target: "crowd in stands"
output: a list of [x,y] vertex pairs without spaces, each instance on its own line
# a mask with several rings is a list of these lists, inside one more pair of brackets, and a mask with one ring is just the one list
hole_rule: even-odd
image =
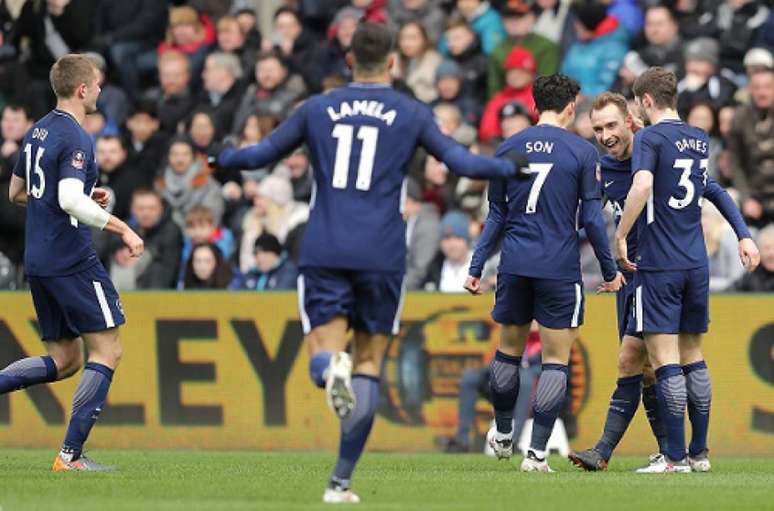
[[[707,201],[702,215],[714,291],[774,292],[774,11],[770,0],[290,0],[279,1],[267,34],[260,32],[255,2],[239,0],[0,0],[0,189],[6,190],[26,130],[56,104],[47,77],[54,60],[70,52],[90,53],[103,76],[98,112],[89,116],[85,128],[94,138],[101,175],[99,185],[112,190],[111,212],[130,223],[145,240],[146,253],[136,260],[112,237],[95,231],[97,251],[118,289],[241,289],[257,291],[295,288],[300,243],[309,214],[314,169],[303,147],[270,167],[231,172],[211,167],[207,158],[226,145],[241,147],[259,142],[307,97],[345,84],[353,78],[346,59],[356,25],[361,19],[388,24],[395,33],[394,87],[429,105],[446,133],[475,152],[492,154],[499,141],[537,122],[530,86],[536,76],[562,72],[579,81],[582,95],[573,131],[593,142],[588,113],[593,96],[610,89],[630,97],[634,79],[651,65],[672,69],[679,78],[679,110],[685,121],[706,130],[711,139],[709,173],[732,193],[757,237],[762,261],[756,272],[743,276],[734,233]],[[462,291],[475,242],[486,215],[486,183],[451,175],[443,164],[419,150],[408,170],[406,207],[408,248],[407,287],[413,290]],[[4,192],[0,196],[0,288],[23,288],[24,210],[10,204]],[[602,280],[591,250],[583,241],[583,266],[587,288]],[[485,266],[482,289],[494,286],[497,255]]]

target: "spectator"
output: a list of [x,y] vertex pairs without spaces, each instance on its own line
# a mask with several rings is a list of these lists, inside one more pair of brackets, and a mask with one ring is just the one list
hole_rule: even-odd
[[458,17],[450,20],[445,33],[445,39],[448,43],[448,52],[451,59],[461,68],[463,80],[460,93],[464,95],[475,99],[479,105],[483,105],[486,93],[487,57],[483,54],[475,33],[464,19]]
[[488,95],[490,99],[504,88],[506,71],[504,67],[505,62],[514,47],[521,47],[530,51],[534,57],[537,67],[536,71],[537,75],[550,75],[556,73],[559,67],[560,53],[558,44],[535,32],[534,29],[537,18],[535,8],[521,0],[510,0],[503,9],[502,16],[507,37],[495,48],[490,56],[488,71]]
[[277,53],[263,53],[258,56],[256,67],[256,83],[249,86],[243,96],[235,116],[232,132],[243,126],[246,119],[250,114],[270,115],[283,121],[287,117],[296,101],[305,95],[306,88],[301,77],[290,73],[283,59]]
[[443,132],[446,133],[459,143],[468,147],[473,146],[477,141],[477,129],[463,121],[461,112],[457,106],[451,103],[439,103],[433,109],[433,113]]
[[445,60],[440,64],[436,70],[435,81],[437,92],[437,99],[430,104],[434,107],[443,103],[451,104],[457,107],[460,111],[466,124],[474,126],[478,126],[482,109],[481,103],[473,97],[462,92],[464,80],[462,69],[452,60]]
[[241,86],[242,68],[238,58],[234,55],[222,52],[214,52],[207,57],[202,75],[204,87],[198,103],[209,107],[214,115],[216,127],[229,127],[233,125],[235,113],[244,92]]
[[774,70],[767,69],[751,74],[748,87],[751,98],[751,104],[740,107],[736,110],[728,143],[734,186],[740,193],[740,200],[745,217],[755,225],[762,226],[774,221],[774,146],[771,142],[774,138]]
[[194,148],[197,159],[201,160],[203,164],[207,165],[207,159],[209,154],[217,151],[220,146],[221,132],[218,122],[213,111],[205,107],[197,109],[192,115],[188,123],[187,130],[188,137]]
[[686,116],[691,106],[698,102],[709,102],[715,111],[730,103],[736,90],[735,84],[718,73],[718,44],[715,40],[708,38],[700,38],[688,43],[685,47],[685,78],[679,81],[677,86],[678,94],[677,108],[682,118]]
[[637,0],[611,0],[604,3],[609,4],[607,13],[616,19],[627,31],[630,38],[637,36],[643,30],[643,14],[642,9]]
[[215,244],[209,243],[205,243],[194,246],[191,256],[187,261],[185,271],[185,275],[183,280],[182,289],[228,289],[233,279],[233,273],[229,264],[224,260],[219,248]]
[[353,36],[358,23],[362,15],[362,11],[351,7],[345,7],[337,13],[330,28],[328,36],[328,43],[324,45],[316,59],[318,68],[309,86],[313,91],[325,90],[323,83],[326,77],[335,76],[342,77],[346,83],[352,79],[352,72],[345,58],[350,49]]
[[273,173],[290,181],[293,192],[293,200],[297,202],[309,203],[311,199],[314,185],[314,180],[308,154],[305,148],[299,148],[286,157],[284,161],[275,168]]
[[769,293],[774,292],[774,224],[770,224],[760,231],[757,237],[757,242],[760,252],[760,264],[756,270],[751,273],[746,273],[734,286],[734,290],[748,292]]
[[443,32],[445,21],[445,17],[443,11],[431,0],[390,0],[387,7],[389,18],[388,23],[396,33],[399,27],[410,21],[416,21],[425,29],[429,41],[434,45],[438,43]]
[[407,290],[421,290],[426,281],[429,268],[435,259],[438,252],[441,239],[440,217],[436,208],[432,204],[422,202],[422,189],[417,181],[410,178],[407,182],[404,214],[407,224],[407,241],[408,245],[405,284]]
[[709,138],[709,150],[708,175],[714,179],[719,179],[718,162],[719,157],[722,150],[722,142],[719,136],[717,114],[712,104],[707,102],[699,102],[694,104],[687,113],[686,120],[687,124],[701,129],[705,131]]
[[626,85],[631,86],[637,77],[649,67],[658,66],[663,67],[673,72],[681,78],[684,73],[682,43],[677,22],[671,10],[666,5],[656,4],[647,7],[645,14],[645,22],[644,29],[645,45],[636,50],[632,50],[627,53],[619,73],[624,79]]
[[28,109],[24,106],[12,103],[5,106],[2,111],[2,117],[0,121],[0,134],[2,138],[2,145],[0,145],[0,190],[4,191],[0,195],[0,253],[8,258],[14,269],[22,264],[24,247],[25,219],[25,210],[11,203],[8,198],[8,189],[13,169],[20,156],[20,144],[26,133],[32,126],[33,122]]
[[744,76],[743,59],[747,51],[752,45],[758,35],[758,32],[768,19],[769,9],[761,2],[754,0],[725,0],[713,10],[703,13],[700,20],[706,35],[715,38],[719,44],[719,69],[726,70],[736,76],[738,80],[743,80]]
[[[169,17],[169,26],[165,39],[158,45],[158,53],[159,57],[170,51],[178,51],[186,55],[189,60],[194,83],[198,83],[209,46],[215,42],[215,29],[209,17],[205,16],[200,16],[194,8],[185,5],[178,7],[171,7]],[[141,61],[140,68],[145,65]]]
[[739,259],[737,237],[733,230],[714,205],[708,201],[704,201],[702,207],[702,214],[701,218],[709,264],[709,273],[710,277],[709,284],[710,291],[724,291],[729,289],[744,273],[744,269]]
[[534,124],[534,118],[523,104],[517,101],[513,101],[505,104],[500,110],[499,115],[500,128],[503,140],[505,140]]
[[259,50],[262,42],[262,37],[257,25],[257,15],[254,7],[244,5],[233,10],[233,14],[237,21],[243,34],[245,34],[246,40],[246,46],[252,49]]
[[93,21],[96,11],[98,0],[50,0],[48,1],[27,1],[23,6],[16,22],[16,28],[12,36],[15,46],[21,50],[22,39],[26,38],[29,43],[29,57],[26,61],[26,71],[29,76],[24,97],[28,101],[34,118],[39,118],[46,114],[54,105],[54,98],[49,81],[49,72],[51,67],[58,58],[66,54],[76,52],[85,46],[93,36]]
[[404,81],[411,89],[418,100],[429,103],[436,99],[437,93],[435,86],[435,73],[442,60],[440,54],[430,47],[426,32],[418,22],[410,21],[400,27],[398,34],[399,64],[399,71]]
[[126,142],[129,152],[130,166],[136,169],[143,177],[144,186],[152,186],[157,176],[168,142],[168,136],[160,131],[160,123],[154,103],[142,101],[128,119],[126,124],[128,132]]
[[452,211],[445,214],[441,221],[441,236],[440,253],[428,274],[429,278],[427,286],[431,289],[446,293],[455,292],[464,292],[464,284],[468,275],[472,254],[470,228],[470,219],[467,214],[457,211]]
[[232,54],[238,58],[244,76],[254,76],[255,59],[257,55],[257,49],[247,45],[247,34],[243,32],[241,27],[236,17],[228,15],[220,18],[217,23],[217,45],[215,51]]
[[95,20],[95,36],[90,45],[95,49],[108,56],[112,67],[116,70],[120,86],[132,101],[139,97],[140,81],[137,64],[139,56],[151,52],[159,42],[166,27],[168,15],[165,2],[154,0],[100,0],[98,4]]
[[561,55],[565,54],[571,45],[575,42],[576,38],[573,28],[575,16],[571,9],[572,0],[537,0],[535,3],[535,9],[537,16],[534,32],[545,37],[551,41],[559,45]]
[[364,11],[363,20],[376,23],[385,23],[387,20],[386,4],[388,0],[352,0],[353,6]]
[[499,120],[499,113],[502,107],[509,102],[516,101],[521,103],[536,117],[534,100],[532,94],[532,84],[537,68],[534,56],[527,49],[519,47],[514,47],[503,64],[506,72],[506,86],[492,98],[485,108],[482,118],[479,133],[480,140],[484,143],[488,143],[494,139],[502,136]]
[[455,205],[455,190],[458,182],[458,178],[455,174],[450,174],[448,169],[444,163],[429,155],[425,155],[420,162],[418,167],[419,175],[419,180],[422,184],[423,194],[423,201],[432,203],[437,209],[442,214]]
[[111,190],[111,200],[107,210],[122,220],[128,220],[133,192],[144,186],[146,180],[141,171],[127,162],[128,154],[121,138],[116,135],[98,137],[96,144],[96,159],[100,170],[99,181],[99,186]]
[[188,212],[195,206],[206,206],[212,211],[215,221],[219,223],[224,211],[224,205],[220,187],[216,181],[209,175],[208,171],[201,161],[196,159],[193,145],[187,140],[179,138],[173,140],[169,147],[167,164],[156,184],[156,188],[170,206],[172,220],[181,228],[185,228],[185,218]]
[[224,259],[230,260],[236,249],[236,239],[230,230],[217,224],[211,210],[203,206],[194,206],[186,216],[186,223],[180,263],[181,271],[178,282],[178,287],[182,286],[185,266],[191,255],[194,246],[205,243],[212,243],[218,247]]
[[605,6],[592,0],[583,0],[573,7],[576,16],[575,29],[578,39],[569,49],[561,66],[562,72],[580,83],[582,95],[595,96],[609,89],[615,80],[620,66],[628,49],[628,34],[615,18],[607,15]]
[[145,100],[155,104],[162,131],[169,135],[177,133],[180,124],[189,114],[195,103],[191,90],[190,82],[191,78],[190,63],[183,53],[175,51],[168,51],[159,58],[158,67],[160,87],[152,89],[145,94]]
[[[502,20],[499,14],[487,1],[479,0],[456,0],[457,11],[468,24],[473,32],[481,42],[481,46],[484,54],[489,55],[500,42],[504,39],[506,35]],[[447,54],[449,49],[448,33],[442,38],[439,46],[442,53]]]
[[748,76],[760,71],[774,68],[774,57],[769,49],[763,48],[751,48],[745,55],[743,62],[746,72]]
[[240,147],[256,144],[262,140],[266,136],[278,125],[277,119],[271,116],[252,114],[245,119],[244,124],[238,131],[239,134],[237,144]]
[[109,82],[106,82],[106,63],[104,58],[99,53],[91,52],[84,54],[91,58],[97,68],[101,90],[97,103],[97,108],[104,113],[107,122],[116,126],[123,126],[128,116],[130,108],[130,103],[128,98],[124,91],[119,87]]
[[119,290],[148,289],[167,289],[174,288],[182,243],[181,231],[165,211],[161,196],[150,189],[137,189],[132,196],[131,211],[132,220],[130,224],[144,241],[145,250],[142,256],[138,258],[131,257],[127,248],[120,245],[120,238],[110,238],[114,249],[112,259],[109,265],[111,279]]
[[299,272],[295,265],[284,252],[281,245],[276,237],[268,233],[263,233],[256,240],[254,246],[255,261],[254,266],[243,278],[241,284],[240,289],[259,291],[286,290],[296,289]]
[[253,206],[245,215],[242,221],[242,239],[240,247],[240,271],[247,272],[253,264],[254,248],[255,241],[263,232],[275,235],[283,244],[288,234],[295,228],[309,219],[309,206],[304,203],[294,202],[292,194],[292,186],[287,179],[274,175],[270,175],[261,182],[253,201]]
[[305,30],[298,13],[290,7],[281,7],[274,13],[273,31],[270,39],[264,39],[262,46],[262,53],[276,53],[280,59],[286,62],[290,72],[300,75],[308,85],[316,82],[313,70],[315,66],[310,66],[314,61],[313,57],[316,52],[317,41]]

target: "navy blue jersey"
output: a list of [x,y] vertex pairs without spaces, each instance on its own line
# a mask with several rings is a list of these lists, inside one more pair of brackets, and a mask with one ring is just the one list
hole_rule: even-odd
[[[498,149],[496,154],[503,154],[513,149],[526,154],[532,176],[528,179],[492,180],[489,191],[490,206],[503,211],[506,221],[500,268],[501,272],[530,277],[569,280],[580,280],[580,260],[577,228],[579,203],[584,202],[584,213],[589,213],[589,221],[585,226],[603,268],[603,273],[608,281],[615,276],[615,265],[610,254],[600,210],[600,185],[597,177],[598,153],[590,143],[564,129],[548,125],[539,125],[527,129],[506,140]],[[595,228],[588,228],[593,223]]]
[[[625,200],[632,185],[631,158],[624,160],[619,160],[610,155],[605,155],[600,159],[602,193],[604,198],[609,202],[613,208],[615,225],[617,226],[621,220],[625,204]],[[631,261],[636,253],[636,224],[627,237],[627,256]]]
[[84,193],[90,196],[98,177],[98,171],[94,156],[94,146],[91,138],[71,115],[54,109],[32,126],[21,143],[21,154],[13,173],[26,181],[27,196],[25,254],[24,263],[26,275],[43,277],[62,276],[73,274],[97,262],[97,256],[93,246],[90,227],[81,224],[60,208],[58,200],[58,184],[61,179],[76,178],[84,183]]
[[218,164],[225,167],[250,168],[261,166],[279,158],[304,142],[308,145],[315,183],[310,215],[302,243],[300,266],[375,271],[405,271],[406,249],[406,229],[401,210],[404,197],[404,183],[408,164],[418,146],[423,146],[430,154],[443,161],[455,172],[471,175],[507,175],[513,172],[513,164],[509,161],[470,155],[463,147],[441,133],[428,107],[384,85],[355,83],[309,99],[261,143],[241,150],[226,150],[218,158]]
[[665,120],[636,132],[634,139],[632,165],[633,172],[646,171],[653,173],[653,192],[646,205],[645,220],[638,223],[638,245],[636,261],[639,268],[645,270],[685,270],[704,266],[708,263],[701,222],[701,201],[706,187],[709,143],[705,132],[677,120]]

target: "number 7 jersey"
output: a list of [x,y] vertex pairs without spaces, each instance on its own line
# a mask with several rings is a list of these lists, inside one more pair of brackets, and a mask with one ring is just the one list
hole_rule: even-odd
[[647,171],[653,173],[653,189],[644,212],[644,220],[637,223],[638,244],[636,261],[640,270],[686,270],[706,266],[708,262],[701,223],[702,198],[707,184],[708,142],[705,131],[690,126],[681,121],[669,119],[640,130],[635,134],[633,146],[632,172]]

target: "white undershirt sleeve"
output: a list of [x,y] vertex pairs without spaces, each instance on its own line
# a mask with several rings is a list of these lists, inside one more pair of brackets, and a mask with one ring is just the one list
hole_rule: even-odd
[[61,208],[67,213],[75,218],[80,222],[90,226],[96,227],[102,230],[107,225],[111,215],[84,193],[84,183],[78,179],[74,178],[65,178],[59,181],[58,188],[58,201]]

